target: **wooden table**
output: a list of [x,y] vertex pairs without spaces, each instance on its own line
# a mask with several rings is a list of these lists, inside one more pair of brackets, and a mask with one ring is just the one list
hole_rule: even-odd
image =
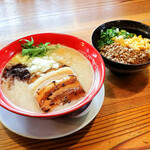
[[[0,125],[0,150],[12,149],[16,150],[33,149],[37,149],[42,150],[46,149],[57,150],[55,149],[64,150],[68,149],[97,150],[137,150],[150,149],[150,71],[149,67],[142,72],[137,74],[126,76],[117,76],[106,69],[105,88],[105,96],[104,103],[99,113],[93,121],[81,130],[69,136],[53,140],[35,140],[22,137],[10,131],[1,124]],[[10,42],[18,38],[31,34],[45,32],[55,32],[71,34],[91,43],[91,34],[96,27],[105,22],[116,19],[129,19],[143,22],[150,25],[150,0],[107,0],[103,1],[93,0],[69,0],[44,0],[0,0],[0,48],[1,48]]]

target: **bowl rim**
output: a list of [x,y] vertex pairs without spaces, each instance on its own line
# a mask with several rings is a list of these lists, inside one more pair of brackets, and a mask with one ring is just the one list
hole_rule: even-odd
[[[92,45],[85,41],[77,37],[67,34],[59,33],[55,33],[47,32],[45,33],[40,33],[28,35],[20,38],[10,43],[3,47],[0,51],[1,51],[7,48],[13,44],[17,42],[21,39],[30,38],[28,37],[35,36],[46,35],[55,36],[53,35],[60,36],[65,36],[70,38],[75,39],[87,45],[89,49],[92,49],[96,55],[99,57],[97,57],[101,63],[102,64],[96,64],[102,69],[98,72],[100,72],[101,77],[98,85],[96,89],[95,88],[87,94],[83,100],[77,105],[72,105],[75,106],[70,108],[72,109],[66,108],[68,109],[64,109],[59,112],[59,111],[48,113],[36,113],[28,111],[21,109],[17,109],[16,107],[12,107],[12,103],[10,108],[1,98],[2,95],[5,100],[6,100],[6,96],[5,98],[1,88],[1,82],[0,85],[0,106],[1,106],[9,111],[10,111],[19,115],[30,117],[38,117],[43,118],[47,117],[51,118],[60,116],[71,113],[72,112],[82,107],[92,100],[94,98],[101,88],[104,82],[105,76],[105,65],[101,55],[100,54]],[[0,75],[0,80],[1,78],[1,73]],[[5,66],[1,67],[4,68]],[[79,50],[78,52],[80,52]]]
[[94,46],[93,41],[94,34],[96,31],[97,30],[102,26],[103,26],[108,23],[115,22],[113,23],[118,22],[131,22],[140,24],[146,27],[150,28],[150,26],[145,24],[144,23],[132,20],[126,20],[122,19],[124,20],[113,20],[103,23],[97,27],[95,27],[97,28],[93,30],[91,38],[92,44],[95,48],[100,54],[102,57],[108,61],[109,61],[117,65],[117,64],[120,65],[125,66],[136,67],[137,66],[138,67],[150,64],[150,61],[145,63],[137,64],[126,64],[114,61],[110,59],[109,59],[100,53],[100,52],[96,46]]

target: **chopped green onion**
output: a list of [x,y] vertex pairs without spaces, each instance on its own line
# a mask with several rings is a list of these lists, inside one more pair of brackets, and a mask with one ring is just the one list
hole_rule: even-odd
[[130,33],[125,30],[121,29],[120,31],[119,28],[113,27],[110,29],[102,30],[100,34],[100,40],[98,40],[98,48],[102,47],[106,45],[109,45],[115,42],[111,39],[114,37],[123,36],[124,39],[131,38],[135,35],[134,33]]

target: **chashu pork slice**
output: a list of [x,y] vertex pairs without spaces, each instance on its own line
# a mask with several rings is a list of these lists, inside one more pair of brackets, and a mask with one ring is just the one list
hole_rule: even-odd
[[55,71],[50,72],[44,75],[35,81],[31,86],[34,96],[38,102],[39,104],[39,105],[44,112],[52,111],[56,106],[68,103],[70,103],[72,100],[77,99],[82,96],[84,96],[85,92],[71,68],[67,67],[63,67]]
[[34,81],[31,85],[32,91],[34,92],[38,91],[36,90],[42,87],[43,86],[44,86],[49,82],[62,79],[65,77],[67,77],[69,75],[73,75],[74,73],[70,67],[64,67],[57,70],[53,71],[52,71],[42,75],[41,77]]

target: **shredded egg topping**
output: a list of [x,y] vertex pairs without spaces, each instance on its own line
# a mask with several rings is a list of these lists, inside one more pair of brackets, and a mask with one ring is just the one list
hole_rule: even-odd
[[128,39],[124,39],[123,36],[115,37],[114,36],[113,41],[123,46],[125,46],[129,48],[131,48],[137,50],[146,50],[150,49],[150,39],[146,38],[143,38],[142,35],[137,36],[136,34],[134,37]]

